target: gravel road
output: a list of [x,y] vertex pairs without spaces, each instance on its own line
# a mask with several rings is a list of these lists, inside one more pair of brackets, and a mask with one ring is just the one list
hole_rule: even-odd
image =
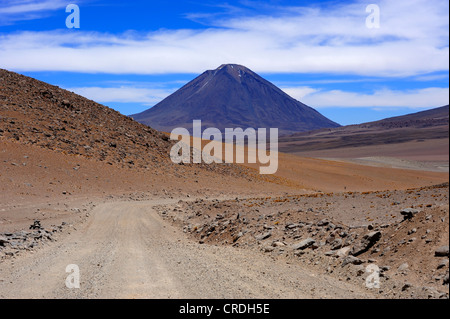
[[[257,251],[230,247],[203,245],[188,239],[182,231],[164,221],[152,207],[156,205],[175,203],[175,199],[157,199],[143,202],[113,202],[97,205],[86,222],[76,225],[77,229],[55,241],[49,243],[33,252],[26,253],[0,263],[0,298],[188,298],[271,298],[375,298],[363,287],[358,287],[281,260],[275,260]],[[65,268],[70,264],[78,265],[80,273],[80,288],[70,288],[66,287],[66,278],[71,275]]]

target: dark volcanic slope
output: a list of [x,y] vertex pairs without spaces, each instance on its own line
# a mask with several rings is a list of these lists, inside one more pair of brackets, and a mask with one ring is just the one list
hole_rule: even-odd
[[226,128],[240,127],[244,129],[249,127],[258,128],[279,128],[280,133],[295,132],[300,132],[327,127],[338,127],[339,125],[326,118],[315,110],[292,98],[274,85],[250,70],[240,65],[229,64],[221,66],[215,70],[210,70],[205,72],[162,101],[152,108],[141,113],[131,116],[136,120],[162,131],[170,132],[173,128],[178,127],[192,128],[192,120],[197,119],[202,120],[202,125],[210,127],[217,127],[222,131]]
[[281,137],[279,148],[281,152],[299,152],[336,149],[342,148],[403,143],[413,141],[423,142],[429,140],[444,139],[448,139],[449,135],[449,105],[442,107],[397,117],[389,118],[378,121],[335,128],[317,130]]

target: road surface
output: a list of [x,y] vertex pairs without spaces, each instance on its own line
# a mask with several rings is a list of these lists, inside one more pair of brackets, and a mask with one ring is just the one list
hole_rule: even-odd
[[[156,205],[177,202],[173,199],[156,199],[151,201],[137,202],[133,201],[104,203],[95,207],[87,221],[56,241],[48,243],[33,252],[27,252],[0,263],[0,298],[181,298],[271,298],[374,298],[362,287],[357,287],[328,276],[315,273],[300,266],[273,259],[257,251],[230,247],[203,245],[188,239],[182,231],[162,219],[152,207]],[[77,265],[79,270],[79,288],[67,288],[66,278],[76,273],[66,272],[67,265]]]

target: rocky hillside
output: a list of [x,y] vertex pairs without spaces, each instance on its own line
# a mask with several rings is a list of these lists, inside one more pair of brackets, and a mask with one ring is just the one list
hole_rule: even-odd
[[168,154],[171,144],[167,137],[153,129],[136,122],[112,109],[60,88],[19,74],[0,69],[0,136],[19,141],[25,144],[31,144],[73,155],[78,155],[124,166],[139,167],[146,168],[154,165],[168,162]]
[[381,297],[396,298],[448,298],[449,278],[448,217],[448,183],[440,185],[400,191],[325,193],[279,197],[253,198],[222,201],[211,201],[181,202],[177,205],[159,207],[160,215],[174,223],[201,243],[217,245],[230,245],[247,249],[256,249],[277,258],[285,258],[288,263],[300,263],[365,287],[370,268],[378,269],[380,287],[375,290]]

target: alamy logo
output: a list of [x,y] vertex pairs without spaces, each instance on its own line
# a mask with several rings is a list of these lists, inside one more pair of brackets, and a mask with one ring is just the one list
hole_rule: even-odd
[[370,273],[369,274],[366,279],[366,287],[369,288],[373,289],[374,288],[380,288],[380,270],[378,266],[374,264],[369,264],[366,268],[366,272]]
[[70,29],[75,28],[77,29],[80,28],[80,10],[78,5],[74,4],[68,4],[66,8],[66,12],[71,14],[67,15],[66,22],[66,27]]
[[[216,128],[208,128],[202,131],[201,120],[193,120],[193,150],[191,155],[191,139],[190,132],[185,128],[176,128],[171,131],[170,140],[179,140],[171,149],[170,156],[173,163],[190,163],[192,158],[192,163],[205,163],[209,164],[214,163],[244,163],[246,158],[248,163],[264,165],[259,167],[260,174],[274,174],[278,169],[278,128],[270,128],[269,133],[269,143],[267,143],[267,128],[248,128],[244,130],[241,128],[225,128],[225,136],[223,136],[221,131]],[[211,140],[202,149],[202,140]]]
[[374,4],[369,4],[366,8],[366,12],[371,14],[367,15],[366,22],[366,27],[370,29],[379,29],[380,27],[380,9],[378,5]]
[[80,288],[80,270],[77,264],[68,264],[66,268],[66,273],[70,273],[69,274],[66,278],[66,279],[65,283],[67,288],[71,289],[76,288]]

